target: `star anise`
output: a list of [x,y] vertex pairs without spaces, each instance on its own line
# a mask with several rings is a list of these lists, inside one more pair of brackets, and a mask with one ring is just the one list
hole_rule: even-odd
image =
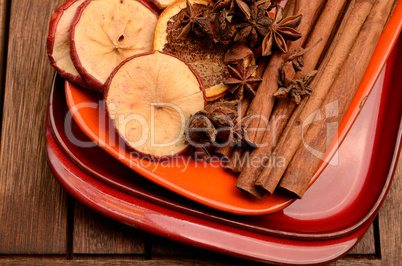
[[187,0],[186,3],[186,13],[183,19],[182,23],[184,26],[182,30],[178,36],[177,35],[177,39],[179,39],[183,38],[188,35],[191,31],[194,31],[196,26],[199,22],[203,21],[204,17],[202,8],[199,12],[195,12],[193,7],[190,3],[189,0]]
[[204,110],[198,112],[190,118],[188,127],[186,131],[186,136],[187,140],[192,146],[196,146],[201,143],[200,147],[204,144],[210,143],[215,141],[217,132],[214,126],[207,116],[207,112]]
[[247,60],[251,61],[254,56],[253,52],[248,46],[243,43],[237,43],[227,50],[224,56],[224,63],[228,65],[230,64],[237,65],[242,60]]
[[278,5],[282,0],[272,0],[270,1],[269,10],[270,10]]
[[207,106],[205,110],[208,111],[207,116],[210,120],[217,130],[217,135],[216,140],[225,142],[233,138],[233,130],[237,120],[238,114],[236,105],[232,103],[222,102],[218,102]]
[[223,10],[228,10],[229,14],[235,14],[237,9],[247,18],[250,18],[250,8],[248,4],[245,1],[241,0],[218,0],[214,5],[214,10],[217,11]]
[[223,9],[228,10],[230,11],[228,12],[234,11],[235,5],[235,0],[217,0],[219,1],[215,1],[214,7],[213,7],[215,11],[219,11]]
[[272,6],[272,1],[268,0],[246,0],[247,3],[249,3],[249,6],[253,4],[257,6],[258,7],[262,5],[264,5],[264,9],[267,10],[268,10],[272,9],[271,4]]
[[275,97],[280,98],[286,98],[290,96],[295,103],[299,104],[301,100],[301,97],[305,95],[309,95],[312,91],[312,89],[309,85],[309,84],[316,74],[317,72],[318,71],[314,70],[308,73],[309,74],[304,75],[302,79],[294,79],[289,82],[283,80],[279,83],[281,87],[278,90],[274,95]]
[[244,90],[251,94],[255,96],[255,91],[252,84],[259,84],[262,80],[261,78],[252,76],[252,75],[256,70],[258,66],[254,65],[246,67],[242,59],[239,64],[235,68],[229,65],[228,66],[229,74],[232,76],[224,81],[224,84],[232,86],[228,89],[232,94],[236,92],[237,99],[241,100],[244,95]]
[[237,32],[234,39],[235,42],[247,42],[251,47],[255,47],[260,39],[265,36],[269,33],[269,29],[273,21],[269,16],[266,11],[263,7],[259,7],[255,4],[252,4],[250,11],[250,18],[236,26]]
[[223,10],[217,14],[213,23],[206,18],[199,20],[199,26],[200,32],[196,33],[198,35],[207,35],[212,39],[214,43],[221,43],[227,45],[232,42],[235,33],[235,29],[232,24],[228,22],[226,12],[227,11]]
[[300,79],[295,79],[296,72],[303,70],[304,64],[304,55],[315,47],[319,43],[323,40],[321,39],[312,45],[306,48],[295,51],[287,60],[279,70],[280,76],[278,83],[279,87],[278,91],[274,95],[275,97],[280,98],[286,98],[290,96],[295,103],[299,104],[302,96],[310,94],[312,92],[312,88],[308,85],[314,77],[318,71],[311,71]]
[[189,143],[193,146],[203,146],[208,145],[216,141],[223,142],[233,139],[234,134],[233,131],[236,124],[238,115],[237,107],[234,103],[219,102],[207,106],[204,110],[198,112],[192,117],[190,119],[188,127],[186,131],[186,136]]
[[[238,111],[239,104],[236,104],[228,102],[218,102],[209,105],[203,110],[196,113],[190,120],[188,128],[186,130],[186,136],[189,143],[201,154],[204,159],[209,158],[212,150],[211,148],[218,144],[223,145],[229,144],[234,146],[240,143],[247,145],[251,147],[255,147],[255,144],[246,140],[247,134],[247,128],[250,122],[251,111],[243,119],[239,119],[239,109]],[[203,134],[196,134],[203,131]]]
[[306,48],[295,50],[291,56],[289,57],[287,61],[292,63],[293,66],[295,71],[301,71],[304,65],[304,54],[308,53],[311,50],[319,44],[322,40],[322,38],[321,38],[313,44]]
[[271,54],[275,45],[282,53],[288,53],[288,48],[286,43],[288,40],[293,41],[299,39],[302,35],[295,29],[300,23],[303,15],[292,16],[283,18],[283,8],[277,5],[273,22],[268,29],[268,33],[265,37],[262,42],[262,55],[267,56]]
[[299,56],[297,57],[296,57],[291,61],[293,66],[296,72],[297,71],[301,71],[303,66],[304,66],[304,61],[303,56]]

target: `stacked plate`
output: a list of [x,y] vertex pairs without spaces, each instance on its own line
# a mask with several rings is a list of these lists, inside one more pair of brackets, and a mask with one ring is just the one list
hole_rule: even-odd
[[397,63],[402,61],[401,40],[383,68],[400,29],[394,25],[394,34],[383,34],[360,88],[343,122],[342,134],[343,142],[329,164],[321,167],[317,173],[319,177],[302,199],[295,201],[282,195],[275,195],[260,201],[248,198],[234,188],[235,178],[218,167],[202,166],[198,167],[187,167],[171,165],[167,168],[159,168],[136,157],[128,157],[129,152],[108,125],[108,118],[104,112],[102,97],[94,92],[83,90],[56,76],[49,102],[46,131],[48,160],[55,177],[71,195],[93,209],[113,219],[168,238],[215,251],[252,260],[289,264],[317,264],[332,261],[347,253],[358,242],[370,225],[384,200],[391,183],[401,140],[401,118],[402,90],[394,88],[402,83],[401,77],[397,75],[402,69]]

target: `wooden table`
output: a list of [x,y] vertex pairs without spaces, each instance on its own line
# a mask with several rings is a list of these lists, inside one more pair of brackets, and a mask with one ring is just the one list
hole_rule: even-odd
[[[171,241],[118,223],[101,216],[71,198],[54,179],[46,163],[45,140],[45,118],[48,98],[54,72],[50,66],[46,54],[46,38],[50,16],[64,0],[0,0],[0,117],[1,135],[0,158],[0,264],[44,264],[67,263],[87,264],[91,263],[108,264],[112,263],[121,264],[173,265],[182,264],[246,264],[247,262]],[[402,260],[401,243],[402,161],[401,157],[390,192],[377,218],[359,244],[344,258],[332,264],[341,265],[364,265],[368,264],[383,265],[400,265]]]

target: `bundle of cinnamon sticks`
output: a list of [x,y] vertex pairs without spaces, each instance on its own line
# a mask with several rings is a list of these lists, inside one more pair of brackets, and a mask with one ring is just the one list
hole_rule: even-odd
[[[240,189],[260,199],[265,195],[271,195],[278,187],[300,198],[304,195],[328,145],[337,132],[337,127],[328,128],[326,122],[339,123],[345,114],[363,76],[376,46],[378,40],[397,0],[376,1],[372,0],[315,0],[288,1],[284,11],[290,14],[303,14],[303,20],[298,29],[303,37],[289,45],[289,54],[274,53],[270,58],[261,60],[258,71],[263,72],[263,80],[251,102],[241,102],[242,111],[240,117],[251,114],[247,132],[249,140],[258,145],[255,150],[229,147],[218,148],[215,152],[228,158],[227,169],[240,174],[235,185]],[[313,70],[317,70],[309,85],[312,89],[311,93],[296,102],[290,98],[276,99],[274,95],[278,92],[281,66],[302,56],[303,67],[295,73],[294,80],[301,81]],[[318,119],[324,115],[325,119]]]

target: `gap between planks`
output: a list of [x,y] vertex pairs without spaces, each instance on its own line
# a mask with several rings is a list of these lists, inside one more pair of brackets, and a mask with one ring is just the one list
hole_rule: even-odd
[[10,6],[11,6],[10,1],[12,0],[0,0],[0,141],[1,139],[1,135],[3,110],[3,106],[5,86],[6,67],[7,63],[7,53],[9,30]]

